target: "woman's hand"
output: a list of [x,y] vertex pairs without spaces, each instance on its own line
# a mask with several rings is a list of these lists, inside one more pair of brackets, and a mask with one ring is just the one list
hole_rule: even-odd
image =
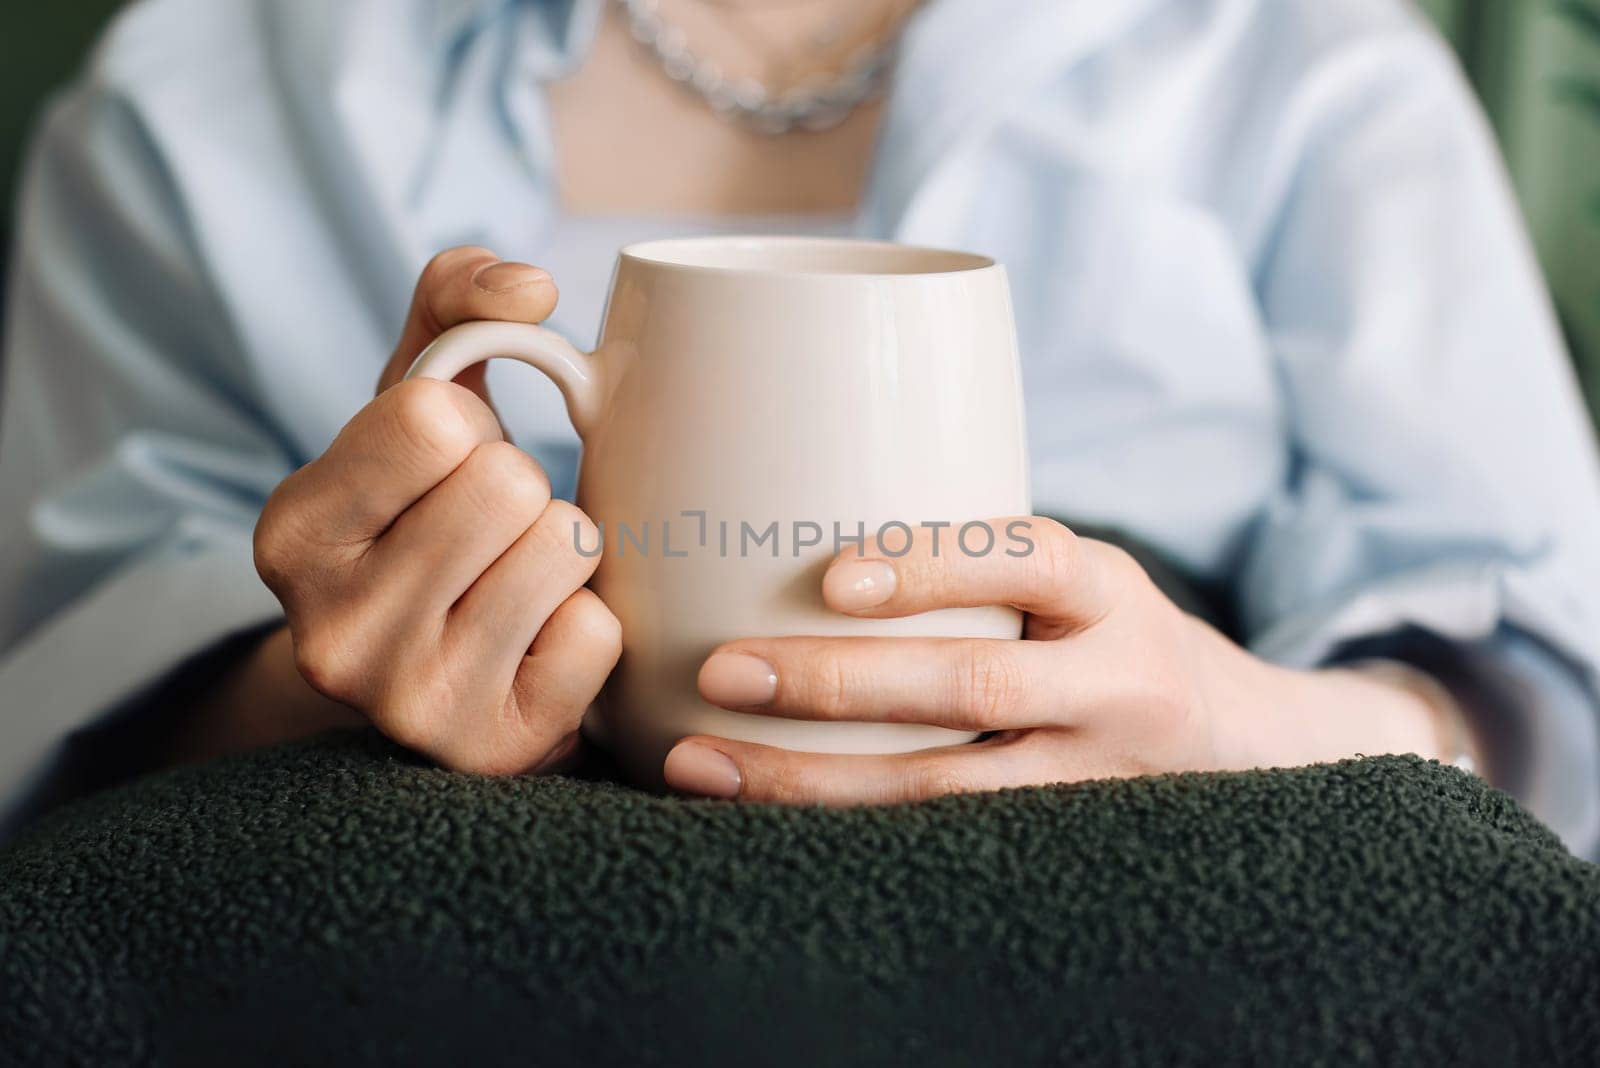
[[445,328],[472,319],[541,322],[553,308],[557,294],[547,273],[526,265],[501,262],[487,250],[467,248],[440,254],[421,278],[400,344],[383,376],[378,397],[351,420],[323,456],[286,479],[268,500],[256,529],[257,569],[285,607],[298,673],[320,694],[357,710],[388,735],[454,769],[493,773],[518,772],[558,762],[577,746],[579,721],[619,658],[621,631],[613,614],[584,585],[599,562],[576,551],[575,530],[586,545],[597,542],[594,526],[576,506],[554,499],[539,464],[508,441],[483,391],[481,370],[455,383],[400,379],[419,351]]
[[[905,555],[893,559],[874,546],[836,558],[823,579],[824,600],[835,611],[862,618],[894,617],[953,607],[1010,604],[1026,613],[1025,640],[832,637],[748,638],[723,645],[703,664],[698,685],[708,702],[739,711],[801,719],[923,723],[988,734],[978,742],[901,755],[847,756],[802,753],[712,737],[685,738],[667,757],[663,771],[670,785],[685,792],[758,801],[844,804],[901,801],[954,792],[1172,771],[1303,764],[1366,753],[1413,752],[1436,757],[1442,745],[1436,718],[1424,699],[1401,687],[1349,670],[1300,672],[1264,663],[1172,604],[1125,551],[1075,534],[1052,520],[1026,519],[1033,551],[1017,557],[1000,548],[975,558],[922,527]],[[997,519],[990,526],[1005,531],[1013,520]]]

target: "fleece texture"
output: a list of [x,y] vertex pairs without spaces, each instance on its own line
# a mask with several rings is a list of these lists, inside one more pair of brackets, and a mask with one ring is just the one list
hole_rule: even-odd
[[1461,772],[1409,758],[1366,759],[1293,771],[1188,775],[1021,790],[875,809],[792,809],[657,797],[605,782],[564,777],[488,780],[435,770],[361,731],[154,776],[61,810],[0,855],[0,1064],[526,1065],[1537,1064],[1600,1064],[1600,869],[1579,860],[1511,800]]

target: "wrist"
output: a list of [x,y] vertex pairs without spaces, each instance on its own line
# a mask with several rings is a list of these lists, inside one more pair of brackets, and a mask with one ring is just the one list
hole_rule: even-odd
[[1471,773],[1486,777],[1485,755],[1462,707],[1450,690],[1431,674],[1402,661],[1385,659],[1353,661],[1346,667],[1414,695],[1427,709],[1437,752],[1420,754]]
[[286,624],[270,630],[221,675],[187,713],[188,726],[177,739],[171,758],[180,762],[202,760],[229,753],[262,747],[309,736],[334,727],[363,724],[360,714],[321,695],[306,683],[295,667],[292,638]]
[[1409,753],[1454,763],[1448,709],[1436,705],[1437,695],[1420,680],[1359,665],[1306,670],[1291,669],[1265,661],[1206,627],[1211,634],[1205,699],[1212,725],[1214,751],[1220,767],[1231,769],[1306,765],[1362,756]]
[[1285,755],[1294,739],[1293,727],[1297,673],[1262,660],[1205,623],[1192,618],[1199,651],[1197,661],[1202,667],[1202,703],[1210,730],[1214,761],[1221,770],[1247,770],[1252,768],[1291,765],[1299,761]]

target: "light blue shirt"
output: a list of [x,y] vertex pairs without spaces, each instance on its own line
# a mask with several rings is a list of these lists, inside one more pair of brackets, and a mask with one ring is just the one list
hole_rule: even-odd
[[[1520,686],[1518,794],[1581,851],[1600,840],[1600,758],[1594,685],[1600,658],[1600,481],[1591,437],[1547,298],[1486,127],[1445,47],[1399,0],[933,0],[910,26],[858,229],[877,236],[984,251],[1008,265],[1023,349],[1037,510],[1123,527],[1230,592],[1251,647],[1285,664],[1316,665],[1349,640],[1413,625],[1452,641]],[[400,327],[414,279],[431,252],[468,241],[537,263],[559,214],[543,85],[580,64],[601,10],[596,0],[144,0],[118,19],[79,82],[49,111],[27,170],[7,321],[0,443],[0,797],[15,804],[70,732],[94,722],[221,637],[279,615],[251,566],[251,527],[263,499],[287,472],[316,456],[368,398]],[[497,381],[515,436],[566,480],[577,450],[556,395],[529,375]]]

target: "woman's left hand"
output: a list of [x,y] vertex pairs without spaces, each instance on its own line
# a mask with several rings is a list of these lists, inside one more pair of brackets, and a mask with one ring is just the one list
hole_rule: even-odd
[[976,743],[884,756],[803,753],[714,737],[684,738],[665,759],[667,783],[683,792],[756,801],[843,804],[903,801],[956,792],[1174,771],[1296,765],[1366,753],[1413,752],[1433,758],[1443,746],[1437,716],[1419,694],[1358,670],[1296,671],[1263,662],[1171,603],[1129,555],[1110,544],[1077,536],[1052,519],[992,520],[995,531],[1026,522],[1033,551],[1014,556],[1001,549],[973,557],[957,549],[948,530],[935,552],[934,530],[919,527],[907,554],[892,558],[873,545],[836,557],[823,578],[824,601],[835,611],[861,618],[888,618],[956,607],[1011,605],[1025,613],[1024,639],[797,637],[743,639],[718,647],[699,672],[700,693],[711,703],[744,712],[801,719],[932,724],[987,735]]

